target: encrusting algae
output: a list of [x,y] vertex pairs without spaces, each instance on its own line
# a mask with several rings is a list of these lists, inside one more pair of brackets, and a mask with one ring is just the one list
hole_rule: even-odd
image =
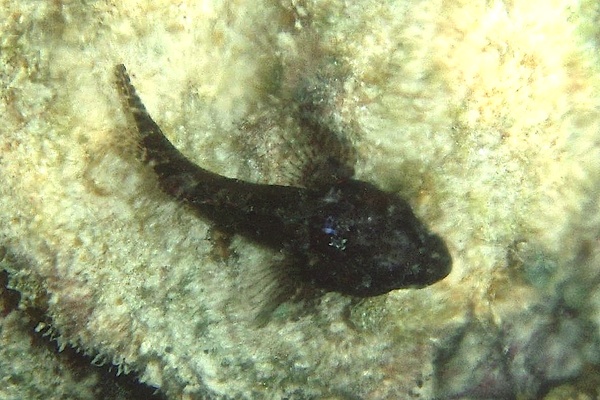
[[[597,277],[600,176],[600,75],[597,51],[597,2],[572,0],[491,2],[337,0],[295,1],[177,2],[159,0],[151,3],[7,2],[0,8],[2,83],[0,142],[0,244],[22,261],[4,267],[24,306],[44,300],[53,335],[61,346],[71,346],[134,374],[169,398],[360,398],[365,399],[495,397],[543,397],[566,392],[595,397],[588,387],[598,366],[598,324],[600,320]],[[269,192],[274,184],[288,187],[290,206],[306,195],[311,205],[330,198],[310,229],[278,235],[256,222],[259,234],[253,238],[248,218],[228,219],[204,208],[196,216],[171,193],[159,171],[139,162],[138,138],[117,104],[113,68],[119,62],[127,63],[147,108],[176,148],[197,168],[257,184]],[[386,220],[371,227],[402,226],[401,235],[375,239],[389,250],[403,234],[410,238],[405,245],[424,249],[424,258],[450,250],[453,268],[426,272],[427,276],[373,285],[359,273],[352,282],[336,281],[339,277],[302,276],[292,285],[320,286],[326,293],[280,304],[260,328],[252,323],[253,307],[242,284],[260,269],[280,288],[287,286],[274,267],[280,265],[287,275],[308,265],[342,267],[312,254],[354,252],[344,219],[331,209],[349,196],[358,208],[374,196],[361,197],[343,181],[365,189],[408,213],[409,227]],[[410,281],[426,288],[392,290],[380,296],[359,299],[339,293],[394,289]],[[313,234],[317,252],[302,251],[287,238]],[[222,241],[213,232],[230,224],[233,235]],[[230,203],[243,210],[242,194],[230,191]],[[320,128],[329,142],[307,146]],[[286,180],[289,166],[299,160],[297,180]],[[297,142],[308,156],[289,161]],[[341,195],[318,189],[320,184],[341,190]],[[304,211],[288,207],[283,217]]]

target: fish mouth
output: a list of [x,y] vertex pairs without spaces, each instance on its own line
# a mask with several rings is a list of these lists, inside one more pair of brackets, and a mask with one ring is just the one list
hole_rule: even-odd
[[432,284],[441,280],[448,276],[452,269],[452,258],[448,249],[444,241],[438,235],[432,235],[430,239],[431,243],[430,248],[433,249],[428,255],[429,262],[428,263],[426,276],[428,277],[424,286]]

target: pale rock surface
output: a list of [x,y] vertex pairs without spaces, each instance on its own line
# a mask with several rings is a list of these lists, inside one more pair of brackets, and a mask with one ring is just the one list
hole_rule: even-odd
[[[327,398],[331,399],[464,398],[546,395],[545,388],[570,382],[548,393],[588,394],[590,375],[598,370],[600,299],[598,288],[598,252],[600,173],[600,101],[598,59],[598,5],[592,1],[336,1],[195,1],[51,2],[4,0],[0,9],[0,114],[0,238],[4,247],[23,262],[7,270],[25,305],[43,301],[59,344],[77,347],[125,371],[131,370],[171,398]],[[422,219],[447,241],[454,260],[453,271],[445,281],[421,290],[403,290],[360,302],[330,292],[312,303],[284,304],[264,328],[251,322],[252,311],[239,285],[277,256],[236,236],[228,249],[213,242],[209,224],[159,192],[151,172],[141,164],[112,79],[114,64],[125,63],[149,111],[179,149],[200,165],[225,175],[268,182],[285,182],[285,158],[278,151],[281,132],[295,132],[294,122],[282,114],[304,82],[311,82],[329,96],[324,118],[346,128],[359,153],[357,177],[406,196]]]

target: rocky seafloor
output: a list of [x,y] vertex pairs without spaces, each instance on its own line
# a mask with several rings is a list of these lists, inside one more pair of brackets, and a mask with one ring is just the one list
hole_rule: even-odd
[[[166,399],[399,399],[592,399],[600,396],[600,233],[600,77],[598,65],[599,5],[591,1],[448,2],[444,1],[214,1],[198,2],[66,2],[4,1],[0,10],[0,115],[0,247],[1,253],[0,398],[144,398],[149,392]],[[269,286],[269,276],[256,280],[262,266],[280,261],[279,255],[237,236],[222,238],[212,225],[160,192],[152,172],[142,163],[114,83],[113,69],[124,62],[150,113],[177,147],[196,163],[220,174],[258,182],[290,184],[290,138],[303,147],[302,131],[289,112],[306,91],[323,94],[312,104],[323,121],[342,128],[357,151],[356,177],[404,197],[422,220],[446,241],[454,261],[448,278],[422,289],[406,289],[363,300],[329,292],[279,306],[264,325],[256,326],[246,284]],[[123,388],[117,377],[124,375],[146,386]]]

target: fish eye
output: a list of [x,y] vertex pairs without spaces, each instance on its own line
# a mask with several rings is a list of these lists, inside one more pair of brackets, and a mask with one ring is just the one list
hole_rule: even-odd
[[324,226],[323,224],[322,230],[325,234],[330,235],[336,235],[337,231],[334,226],[334,219],[332,216],[328,216],[325,221]]
[[332,216],[328,216],[325,221],[321,229],[322,232],[329,236],[329,240],[328,245],[338,250],[342,251],[346,249],[346,244],[348,240],[338,235],[339,228],[336,219]]

